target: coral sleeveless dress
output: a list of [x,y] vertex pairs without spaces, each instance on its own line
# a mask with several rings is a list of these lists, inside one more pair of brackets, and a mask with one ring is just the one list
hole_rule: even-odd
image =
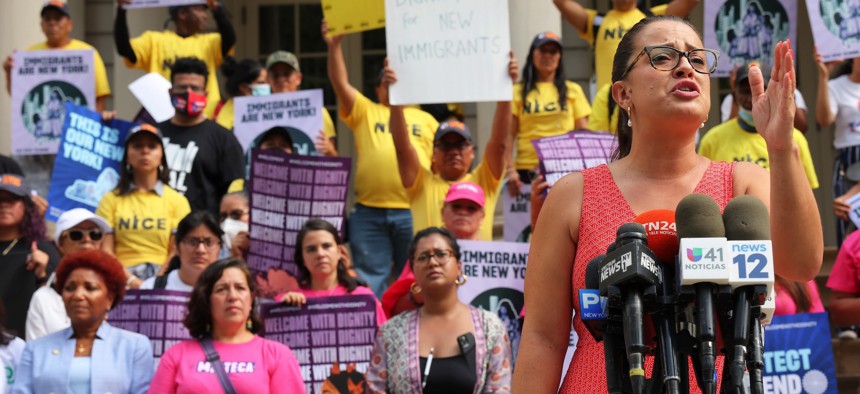
[[[582,172],[584,185],[581,219],[579,227],[579,240],[574,262],[572,282],[573,286],[573,303],[576,313],[572,324],[579,337],[577,348],[559,393],[607,393],[603,343],[595,341],[580,318],[580,306],[576,291],[585,287],[585,272],[588,262],[598,255],[605,252],[607,246],[614,241],[617,228],[622,224],[633,221],[636,215],[615,183],[610,171],[605,164]],[[704,175],[695,188],[694,192],[708,195],[716,201],[722,210],[733,196],[733,185],[732,181],[733,163],[711,162]],[[700,393],[696,384],[692,365],[690,365],[690,388],[693,393]],[[650,356],[646,360],[646,375],[650,377],[654,359]],[[719,356],[717,362],[717,376],[722,376],[723,357]]]

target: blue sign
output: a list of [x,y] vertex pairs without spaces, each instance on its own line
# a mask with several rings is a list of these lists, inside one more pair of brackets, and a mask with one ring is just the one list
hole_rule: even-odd
[[46,216],[48,220],[56,221],[63,212],[75,208],[84,208],[94,212],[104,194],[114,189],[119,179],[120,165],[123,155],[125,137],[133,123],[115,119],[108,123],[103,123],[101,114],[85,107],[67,103],[60,144],[55,160],[48,196],[49,207]]
[[827,313],[774,316],[771,325],[765,326],[764,381],[764,392],[773,394],[792,393],[806,393],[811,394],[838,393],[836,375],[831,344],[828,317]]
[[606,310],[607,298],[605,297],[601,297],[599,290],[593,289],[579,289],[580,312],[580,316],[582,320],[606,320],[607,318]]

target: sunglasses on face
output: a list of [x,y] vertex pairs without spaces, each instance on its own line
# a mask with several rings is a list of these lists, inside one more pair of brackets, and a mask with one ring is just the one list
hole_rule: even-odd
[[83,240],[85,235],[87,235],[91,241],[98,241],[102,239],[103,235],[102,231],[98,229],[84,230],[75,230],[71,230],[67,232],[67,235],[70,240],[75,242],[79,242]]
[[248,214],[248,211],[242,210],[231,210],[233,211],[225,212],[221,212],[219,216],[222,222],[228,218],[235,220],[239,220],[247,214]]

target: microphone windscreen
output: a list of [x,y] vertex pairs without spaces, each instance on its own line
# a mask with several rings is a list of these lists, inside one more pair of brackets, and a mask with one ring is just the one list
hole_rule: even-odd
[[682,199],[679,203],[675,211],[676,226],[678,238],[702,238],[725,237],[726,233],[719,205],[709,196],[702,194],[690,194]]
[[634,222],[630,222],[622,225],[618,228],[616,232],[616,236],[620,236],[624,234],[635,233],[642,234],[646,234],[646,230],[642,224]]
[[761,240],[770,240],[771,238],[769,215],[769,211],[763,202],[755,196],[749,195],[744,195],[733,198],[727,205],[723,215],[726,236],[728,240],[744,241]]
[[658,259],[664,264],[673,265],[679,249],[679,240],[677,234],[675,219],[675,212],[668,210],[652,210],[643,213],[634,218],[634,221],[643,225],[646,231],[648,247],[652,250]]
[[586,268],[585,275],[585,287],[588,289],[592,289],[594,290],[599,289],[600,282],[599,271],[599,265],[606,255],[602,254],[590,260]]

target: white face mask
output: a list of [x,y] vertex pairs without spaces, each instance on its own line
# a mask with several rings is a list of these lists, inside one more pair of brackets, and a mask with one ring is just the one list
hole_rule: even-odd
[[252,96],[267,96],[271,94],[271,88],[269,84],[265,83],[259,84],[252,84],[248,86],[251,88]]
[[249,227],[248,223],[233,219],[229,218],[226,218],[221,225],[222,230],[225,232],[224,239],[224,243],[228,250],[232,247],[232,239],[239,233],[245,231],[245,232],[249,231]]

